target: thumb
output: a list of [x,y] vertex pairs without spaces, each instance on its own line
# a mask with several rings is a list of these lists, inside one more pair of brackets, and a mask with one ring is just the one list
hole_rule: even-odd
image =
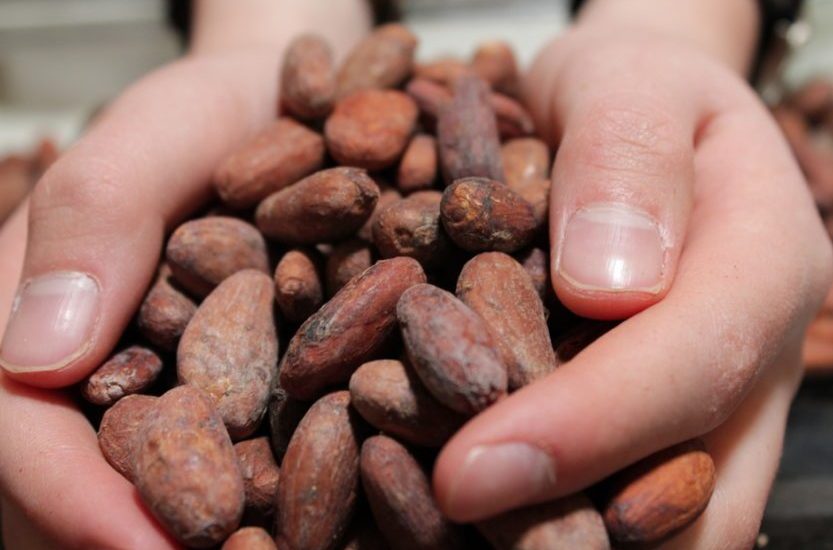
[[273,109],[275,56],[263,57],[195,58],[169,66],[139,82],[108,110],[94,128],[44,175],[31,196],[28,242],[21,280],[0,349],[0,365],[11,378],[42,387],[64,386],[82,379],[110,353],[133,314],[153,276],[162,245],[166,226],[208,197],[211,171],[227,150],[259,124],[268,121]]

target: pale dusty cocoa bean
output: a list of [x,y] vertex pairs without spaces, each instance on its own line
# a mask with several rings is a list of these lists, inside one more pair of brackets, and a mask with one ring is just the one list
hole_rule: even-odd
[[353,278],[362,273],[373,264],[373,250],[367,242],[359,239],[352,239],[333,246],[332,252],[328,255],[326,263],[326,287],[328,296],[333,296]]
[[465,265],[458,280],[456,292],[458,297],[484,320],[497,345],[508,371],[508,384],[510,390],[518,389],[547,375],[555,369],[556,361],[547,326],[544,307],[528,274],[520,264],[508,255],[498,252],[478,254]]
[[324,303],[324,292],[320,272],[320,266],[321,262],[318,254],[313,250],[295,249],[287,252],[278,263],[274,275],[276,300],[283,317],[293,324],[301,324]]
[[403,257],[379,261],[359,276],[354,278],[317,312],[302,325],[289,343],[280,371],[280,385],[290,396],[300,399],[312,399],[329,385],[348,381],[355,369],[375,356],[386,343],[395,326],[397,300],[408,287],[425,282],[425,274],[417,261]]
[[442,106],[438,115],[437,129],[440,165],[447,185],[460,178],[473,177],[483,177],[502,182],[504,177],[500,152],[500,145],[495,114],[489,103],[489,88],[482,79],[472,75],[465,75],[457,80],[451,102]]
[[312,34],[303,34],[292,41],[288,47],[284,59],[281,75],[280,101],[283,107],[288,113],[301,119],[309,120],[322,118],[328,115],[334,103],[336,87],[333,54],[329,45],[322,37]]
[[137,488],[144,502],[164,527],[185,545],[196,548],[207,548],[219,544],[238,527],[244,508],[244,487],[234,450],[228,435],[210,397],[194,386],[184,384],[169,391],[157,400],[142,428],[136,453],[135,479]]
[[382,257],[389,258],[399,256],[406,256],[414,258],[426,268],[430,269],[448,261],[452,246],[440,222],[440,205],[443,194],[437,191],[420,191],[392,204],[378,215],[373,231],[374,243]]
[[361,479],[376,522],[389,545],[396,550],[429,550],[463,548],[462,538],[456,527],[443,517],[434,500],[428,479],[417,462],[400,443],[385,436],[374,436],[363,442],[361,453]]
[[364,364],[352,375],[349,385],[352,404],[367,422],[380,430],[411,444],[429,447],[440,447],[462,426],[466,418],[445,407],[433,398],[410,367],[397,360],[376,360]]
[[612,539],[618,543],[648,543],[658,541],[692,523],[707,506],[715,484],[715,466],[702,441],[696,438],[650,456],[618,473],[604,482],[605,497],[602,512],[607,529]]
[[292,398],[282,388],[278,387],[273,390],[273,394],[268,407],[270,441],[274,455],[278,461],[282,461],[289,443],[297,426],[310,407],[309,402],[300,401]]
[[470,66],[460,59],[448,57],[439,59],[425,63],[416,63],[413,70],[414,78],[426,79],[443,85],[449,87],[453,87],[454,83],[461,75],[469,73],[473,70]]
[[266,236],[281,242],[292,244],[310,244],[342,240],[355,234],[371,215],[378,199],[379,188],[363,169],[348,167],[337,167],[318,172],[287,188],[270,195],[257,208],[256,221],[259,228]]
[[609,550],[610,544],[601,516],[584,494],[580,493],[559,500],[515,510],[479,523],[478,527],[496,550],[541,550],[564,549]]
[[113,468],[130,481],[134,481],[135,452],[139,444],[139,431],[148,415],[153,410],[157,397],[142,395],[130,395],[118,401],[104,413],[99,427],[98,436],[99,445],[104,457]]
[[535,247],[518,253],[514,257],[523,267],[529,275],[538,294],[545,306],[553,294],[550,281],[549,264],[549,256],[545,250]]
[[421,190],[430,189],[433,185],[437,176],[437,147],[435,137],[425,134],[419,134],[414,136],[404,153],[397,172],[397,186],[402,193],[406,194]]
[[247,208],[253,206],[272,193],[290,185],[321,168],[324,162],[325,152],[324,140],[321,135],[286,117],[280,118],[226,157],[215,173],[214,183],[218,193],[224,202],[235,208]]
[[515,138],[504,143],[501,148],[501,154],[504,170],[506,184],[513,189],[521,187],[527,182],[539,179],[549,179],[551,160],[549,147],[542,140],[531,137],[526,138]]
[[166,259],[175,280],[186,290],[200,297],[204,297],[225,279],[234,273],[243,269],[256,269],[265,273],[269,272],[269,265],[265,240],[255,227],[237,218],[213,216],[189,221],[179,226],[169,238],[166,249]]
[[267,531],[259,527],[244,527],[233,533],[222,545],[221,550],[278,550],[274,541]]
[[174,351],[185,328],[196,310],[196,304],[188,297],[172,285],[169,279],[170,275],[170,268],[163,263],[156,281],[145,297],[140,307],[137,318],[137,323],[141,332],[152,344],[165,351]]
[[327,550],[336,546],[347,529],[355,509],[359,479],[359,445],[350,406],[349,392],[343,391],[326,395],[312,406],[296,429],[283,460],[276,504],[278,535],[294,550]]
[[407,145],[416,123],[418,112],[417,106],[407,94],[394,90],[379,90],[372,89],[358,91],[340,100],[326,121],[324,132],[328,149],[333,157],[343,165],[363,167],[369,170],[379,170],[394,164],[401,156]]
[[357,233],[357,237],[367,242],[372,242],[372,229],[379,214],[388,206],[401,199],[402,195],[396,189],[377,180],[380,190],[380,195],[372,214]]
[[96,405],[109,406],[125,396],[141,392],[153,384],[161,372],[163,365],[162,361],[157,354],[147,348],[139,346],[131,346],[115,354],[91,374],[81,387],[82,394],[86,400]]
[[213,399],[232,437],[237,439],[246,437],[256,430],[265,412],[272,386],[277,374],[278,343],[273,315],[274,287],[270,277],[258,271],[244,270],[233,275],[220,284],[201,304],[182,336],[177,353],[177,372],[181,382],[197,386]]
[[510,45],[503,41],[495,40],[482,43],[475,52],[471,61],[472,70],[491,85],[493,89],[515,96],[520,93],[520,81],[517,63],[514,52]]
[[418,40],[405,26],[398,24],[388,24],[381,26],[355,46],[343,63],[337,75],[337,97],[341,98],[358,90],[373,88],[392,88],[401,84],[410,73],[412,68],[414,53]]
[[478,413],[506,394],[507,385],[507,373],[496,344],[487,326],[480,316],[449,292],[427,284],[421,284],[412,287],[404,292],[397,305],[397,315],[409,359],[419,377],[435,398],[448,407],[458,412],[470,415]]
[[571,360],[583,350],[608,331],[617,325],[613,322],[600,321],[585,319],[555,342],[555,352],[557,365],[561,365]]
[[261,514],[269,515],[273,512],[275,499],[280,478],[280,470],[273,455],[268,437],[260,437],[250,440],[238,442],[234,446],[243,479],[245,492],[246,508]]
[[529,244],[539,226],[531,205],[504,184],[485,178],[465,178],[456,181],[445,190],[441,205],[441,219],[446,232],[459,247],[472,252],[495,250],[510,253],[517,251]]

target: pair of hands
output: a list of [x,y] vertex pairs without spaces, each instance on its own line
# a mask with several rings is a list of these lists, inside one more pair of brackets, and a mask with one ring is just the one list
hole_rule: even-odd
[[[439,504],[452,519],[469,522],[512,508],[573,493],[648,454],[691,437],[703,436],[717,465],[718,481],[711,503],[699,520],[668,543],[674,547],[748,547],[754,539],[779,458],[787,410],[801,375],[801,336],[833,278],[831,251],[800,172],[769,114],[737,75],[716,60],[683,41],[657,33],[621,33],[584,24],[545,48],[527,76],[526,90],[540,132],[559,148],[553,172],[551,215],[553,282],[560,299],[577,313],[594,317],[627,319],[551,376],[510,396],[471,421],[442,451],[433,477]],[[4,527],[14,547],[35,546],[41,538],[72,548],[164,548],[175,546],[142,506],[132,487],[102,459],[92,427],[64,392],[49,390],[76,382],[107,358],[151,282],[166,231],[209,195],[210,172],[227,151],[274,116],[277,52],[255,48],[193,54],[139,81],[107,110],[93,128],[46,173],[29,202],[0,232],[0,329],[17,336],[3,341],[0,358],[7,363],[52,365],[47,370],[8,370],[0,376],[0,484],[5,498]],[[18,312],[6,319],[21,271],[23,280],[60,270],[89,273],[98,283],[87,331],[58,331],[56,320]]]

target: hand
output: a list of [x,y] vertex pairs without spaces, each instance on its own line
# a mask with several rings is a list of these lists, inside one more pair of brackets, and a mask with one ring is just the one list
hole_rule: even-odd
[[774,122],[747,85],[724,65],[683,40],[660,33],[582,24],[541,52],[528,77],[527,87],[539,125],[551,143],[559,143],[551,195],[552,280],[559,299],[580,315],[604,319],[630,317],[550,376],[521,390],[476,417],[448,443],[440,455],[433,477],[440,507],[454,520],[471,521],[578,491],[649,454],[695,436],[703,436],[717,464],[718,481],[709,507],[696,523],[668,543],[671,548],[750,547],[754,540],[779,459],[787,410],[801,375],[800,355],[802,334],[829,287],[833,262],[829,244],[801,174]]

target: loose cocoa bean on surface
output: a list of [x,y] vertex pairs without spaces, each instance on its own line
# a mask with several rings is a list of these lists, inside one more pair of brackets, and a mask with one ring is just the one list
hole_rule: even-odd
[[268,437],[260,437],[239,442],[234,445],[244,484],[246,508],[267,516],[273,512],[280,476],[280,470],[273,455]]
[[452,250],[452,245],[440,222],[440,205],[443,195],[437,191],[420,191],[392,204],[378,215],[373,230],[373,241],[382,257],[387,258],[406,256],[415,258],[426,270],[447,262]]
[[436,138],[426,134],[418,134],[412,138],[403,155],[397,173],[397,186],[402,193],[407,194],[417,191],[430,189],[436,180],[438,167]]
[[321,259],[316,251],[304,249],[294,249],[287,252],[278,263],[274,276],[276,301],[284,318],[292,324],[300,324],[305,320],[321,306],[324,300],[324,287],[321,275]]
[[209,548],[222,542],[238,527],[244,507],[244,486],[233,447],[219,415],[214,408],[212,399],[194,386],[182,385],[169,391],[157,400],[142,427],[136,452],[135,479],[141,498],[161,524],[182,543],[195,548]]
[[325,146],[322,136],[289,118],[284,117],[278,119],[230,154],[219,166],[213,179],[218,193],[223,201],[234,208],[247,208],[253,206],[272,193],[294,183],[321,168],[324,162]]
[[374,436],[364,441],[361,451],[361,479],[377,524],[391,548],[398,550],[426,550],[463,548],[462,538],[456,527],[443,517],[434,500],[428,479],[417,462],[401,444],[386,436]]
[[360,167],[370,170],[379,170],[392,165],[399,159],[408,144],[416,123],[418,112],[417,106],[407,94],[393,90],[371,90],[357,91],[339,101],[327,121],[324,129],[327,146],[332,156],[341,164]]
[[236,218],[215,216],[188,221],[179,226],[170,237],[166,249],[166,258],[175,279],[182,287],[197,296],[204,297],[227,277],[243,269],[255,269],[266,273],[270,270],[265,241],[260,233],[254,226]]
[[334,246],[332,252],[328,255],[326,263],[326,281],[327,295],[332,297],[352,279],[362,273],[374,263],[374,254],[370,245],[365,241],[358,239],[352,239],[338,244]]
[[342,240],[351,236],[362,226],[372,213],[379,196],[379,189],[365,171],[359,168],[337,167],[318,172],[287,188],[270,195],[257,207],[256,218],[258,228],[268,237],[280,242],[290,244],[312,244]]
[[481,411],[506,394],[507,374],[495,341],[481,317],[449,292],[427,284],[412,286],[403,293],[397,306],[397,315],[409,359],[419,377],[435,398],[448,407],[463,414],[473,415]]
[[289,344],[281,365],[280,383],[290,396],[300,399],[312,399],[329,385],[347,381],[354,370],[373,357],[384,345],[395,326],[397,301],[404,291],[413,285],[425,282],[425,275],[418,262],[410,258],[396,258],[380,261],[351,281],[301,326]]
[[355,508],[359,479],[359,445],[351,411],[349,392],[341,391],[324,396],[311,407],[296,429],[283,460],[276,504],[278,538],[295,550],[326,550],[336,547],[348,527]]
[[412,368],[397,360],[377,360],[363,364],[352,376],[349,384],[352,404],[367,422],[380,430],[411,444],[430,447],[438,447],[445,443],[463,424],[466,418],[440,404],[424,387]]
[[405,26],[398,24],[387,24],[379,27],[353,48],[343,63],[337,75],[337,96],[341,98],[358,90],[373,88],[389,88],[398,86],[411,72],[414,53],[418,40]]
[[484,178],[465,178],[456,181],[445,190],[441,206],[441,218],[446,232],[459,247],[472,252],[488,251],[492,250],[510,253],[520,250],[530,243],[539,227],[539,222],[530,204],[502,183]]
[[290,114],[304,120],[320,119],[328,115],[334,103],[336,88],[334,63],[332,50],[326,41],[319,36],[312,34],[304,34],[294,39],[287,48],[282,68],[281,79],[280,100],[284,109]]
[[244,527],[234,532],[226,541],[221,548],[221,550],[278,550],[274,541],[267,531],[259,527]]
[[109,406],[125,396],[143,391],[154,383],[162,370],[163,364],[158,355],[148,348],[137,346],[131,346],[114,355],[91,374],[81,388],[83,396],[93,404]]
[[603,483],[602,490],[604,494],[602,512],[607,530],[614,541],[620,543],[649,543],[658,541],[688,525],[696,519],[707,506],[715,485],[715,465],[702,440],[694,439],[656,453],[617,473]]
[[196,310],[196,304],[188,297],[173,286],[170,281],[170,268],[163,264],[156,281],[144,299],[140,307],[137,318],[137,324],[141,332],[152,344],[165,351],[174,351],[185,328]]
[[547,375],[555,369],[556,361],[546,321],[545,310],[531,279],[522,266],[508,255],[498,252],[478,254],[464,266],[457,284],[457,296],[483,319],[497,345],[507,369],[509,388],[514,390],[531,383]]
[[157,397],[141,395],[130,395],[118,401],[103,414],[98,433],[99,446],[104,457],[111,466],[123,476],[132,482],[134,481],[135,452],[139,445],[139,433],[147,416],[154,408]]
[[177,353],[177,370],[180,381],[197,386],[213,399],[232,437],[236,439],[247,437],[256,430],[265,412],[272,386],[277,374],[278,343],[273,315],[274,289],[272,279],[266,274],[252,270],[243,270],[223,282],[201,304],[182,336]]

